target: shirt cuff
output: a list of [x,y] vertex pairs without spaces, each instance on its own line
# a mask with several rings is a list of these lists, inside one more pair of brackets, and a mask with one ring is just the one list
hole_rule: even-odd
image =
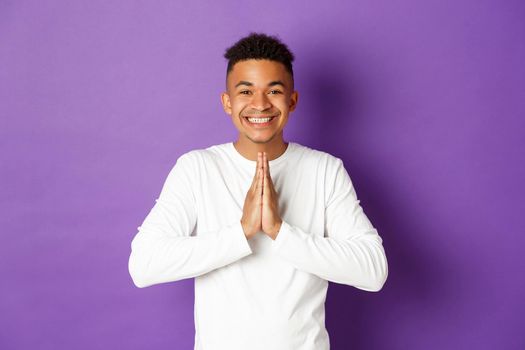
[[238,221],[230,226],[233,237],[235,239],[234,243],[236,247],[237,248],[238,248],[241,255],[243,256],[251,254],[252,252],[251,246],[250,246],[243,229],[242,225],[240,221]]
[[272,245],[274,249],[279,249],[287,240],[291,234],[293,234],[292,230],[292,226],[286,222],[287,221],[282,220],[281,226],[279,231],[275,240],[272,241]]

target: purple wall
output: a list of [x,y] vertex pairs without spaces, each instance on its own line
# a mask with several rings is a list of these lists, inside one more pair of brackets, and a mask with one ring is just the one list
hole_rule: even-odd
[[383,237],[390,268],[388,281],[381,293],[370,293],[331,283],[327,304],[327,323],[333,349],[524,349],[525,296],[524,228],[525,132],[525,4],[521,1],[329,1],[304,4],[300,1],[235,2],[171,1],[5,1],[0,1],[0,201],[2,237],[0,245],[0,349],[192,349],[193,340],[193,280],[136,289],[126,270],[131,240],[160,192],[164,180],[178,156],[189,150],[235,140],[236,131],[218,101],[225,75],[224,49],[251,30],[278,34],[296,54],[295,74],[300,95],[299,106],[290,119],[284,138],[326,151],[343,158],[366,212]]

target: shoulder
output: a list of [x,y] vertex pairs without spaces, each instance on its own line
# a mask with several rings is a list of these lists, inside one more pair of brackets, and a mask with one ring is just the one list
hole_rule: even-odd
[[327,152],[309,147],[298,143],[294,143],[295,148],[298,155],[301,159],[301,161],[313,162],[320,165],[324,166],[328,171],[331,170],[336,171],[339,167],[343,165],[342,159]]
[[214,161],[224,156],[228,149],[229,144],[227,143],[213,145],[205,148],[192,149],[181,154],[178,158],[176,162],[186,167],[195,167],[201,164],[206,164]]

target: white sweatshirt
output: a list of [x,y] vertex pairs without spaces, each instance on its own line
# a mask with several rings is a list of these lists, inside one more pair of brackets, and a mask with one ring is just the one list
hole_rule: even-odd
[[141,225],[131,244],[129,271],[136,286],[143,287],[195,277],[195,350],[329,350],[329,338],[325,325],[325,303],[328,281],[349,285],[368,291],[380,291],[387,277],[388,268],[381,238],[363,211],[350,178],[341,160],[327,153],[289,142],[286,151],[276,159],[269,161],[271,177],[279,197],[279,209],[283,223],[275,241],[262,232],[247,241],[240,223],[245,197],[255,174],[256,162],[243,158],[231,142],[188,152],[180,156],[167,178],[156,203]]

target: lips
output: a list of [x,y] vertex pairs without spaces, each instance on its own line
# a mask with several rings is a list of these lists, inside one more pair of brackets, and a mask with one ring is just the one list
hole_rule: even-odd
[[[270,125],[277,116],[276,115],[270,116],[253,116],[249,115],[251,116],[245,116],[243,117],[246,121],[251,127],[264,127]],[[270,118],[270,120],[266,122],[258,122],[260,123],[255,122],[251,122],[250,123],[249,118],[259,118],[263,119],[266,118]]]
[[277,116],[275,115],[245,115],[247,116],[242,116],[247,119],[250,118],[273,118]]

